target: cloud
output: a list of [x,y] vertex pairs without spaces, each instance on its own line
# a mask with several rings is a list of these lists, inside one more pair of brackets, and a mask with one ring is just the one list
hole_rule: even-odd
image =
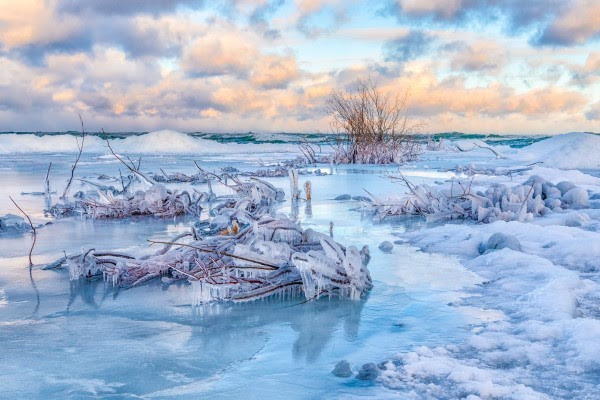
[[[143,130],[165,127],[188,130],[328,130],[323,104],[332,89],[348,88],[356,77],[369,75],[387,89],[401,92],[410,88],[410,112],[436,129],[507,131],[517,129],[547,129],[582,130],[599,117],[600,53],[584,46],[597,37],[597,3],[590,0],[447,0],[401,0],[389,3],[395,17],[385,21],[381,15],[367,15],[374,3],[356,0],[221,0],[210,1],[176,0],[156,1],[0,0],[0,123],[4,129],[77,129],[77,113],[83,113],[94,124],[116,130]],[[480,29],[492,20],[494,29]],[[346,29],[338,29],[348,21]]]
[[409,32],[405,35],[385,43],[384,48],[386,61],[395,61],[402,62],[414,59],[426,53],[434,40],[434,37],[422,31],[413,31],[415,30]]
[[432,22],[448,26],[457,26],[480,25],[495,21],[503,24],[507,32],[512,35],[519,34],[524,32],[530,35],[532,45],[554,45],[567,46],[585,43],[600,37],[600,3],[595,0],[531,0],[527,1],[515,0],[449,0],[445,1],[427,0],[396,0],[388,2],[385,12],[395,16],[403,23],[414,21]]
[[600,102],[597,102],[589,107],[589,109],[585,112],[585,116],[587,120],[594,121],[600,121]]
[[309,37],[316,37],[331,32],[337,28],[348,19],[347,11],[355,0],[295,0],[295,13],[292,17],[293,23],[298,30]]
[[286,56],[284,57],[273,55],[261,57],[261,58],[254,67],[251,79],[254,84],[264,88],[281,88],[285,87],[298,76],[298,69],[295,58],[292,56]]
[[257,56],[258,52],[254,44],[238,32],[218,31],[220,32],[211,32],[196,39],[191,45],[184,49],[182,56],[182,66],[185,71],[194,76],[212,76],[228,74],[245,75],[249,72],[253,59]]
[[118,15],[129,15],[147,13],[147,14],[158,15],[165,13],[175,11],[180,5],[194,9],[201,8],[204,6],[204,0],[162,0],[158,1],[138,0],[101,0],[97,1],[79,0],[62,0],[60,3],[60,11],[73,14],[96,13],[113,16]]
[[445,1],[427,0],[401,0],[392,3],[390,6],[397,12],[416,17],[427,17],[436,20],[450,20],[452,19],[461,18],[465,10],[470,8],[469,5],[461,0],[449,0]]
[[496,70],[505,64],[507,57],[506,53],[496,43],[490,42],[479,41],[469,45],[463,42],[453,43],[449,46],[445,46],[443,50],[456,51],[456,53],[451,60],[451,67],[455,70],[470,72],[477,71],[485,71]]
[[56,10],[57,0],[22,0],[18,1],[0,0],[0,41],[6,48],[11,49],[29,45],[47,45],[71,39],[73,35],[81,32],[84,26],[81,20],[73,16],[68,15],[64,16],[59,15]]
[[600,3],[596,0],[574,0],[566,11],[558,15],[541,33],[539,37],[535,41],[536,44],[545,45],[561,45],[566,46],[585,43],[590,40],[596,39],[600,37]]

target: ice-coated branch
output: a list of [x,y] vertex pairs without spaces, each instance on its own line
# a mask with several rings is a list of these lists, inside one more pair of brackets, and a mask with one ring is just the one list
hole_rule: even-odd
[[47,197],[48,196],[51,194],[50,182],[49,178],[52,165],[52,162],[50,162],[48,168],[44,183],[44,193]]
[[[71,174],[67,184],[61,197],[61,199],[67,199],[68,191],[70,187],[74,177],[75,170],[79,161],[81,157],[84,146],[85,139],[86,135],[83,120],[80,113],[79,118],[81,123],[82,137],[81,144],[76,136],[76,138],[78,149],[78,153],[76,157],[75,161],[71,169]],[[50,168],[48,172],[49,175]]]
[[22,214],[24,214],[28,221],[30,226],[33,233],[33,239],[31,247],[29,253],[28,257],[29,261],[29,267],[33,266],[32,259],[32,254],[37,238],[37,232],[36,228],[33,224],[29,216],[14,200],[10,195],[9,197],[12,202],[19,210]]
[[107,145],[112,155],[130,170],[134,174],[141,178],[150,185],[154,185],[154,182],[139,170],[141,163],[141,158],[139,159],[137,167],[130,159],[131,165],[126,162],[118,155],[114,151],[110,144],[110,142],[103,129],[102,130],[104,136],[105,134]]
[[[225,202],[215,210],[213,234],[200,239],[194,232],[183,234],[169,241],[148,240],[165,246],[155,254],[137,259],[114,252],[88,251],[82,254],[67,256],[63,261],[68,265],[71,279],[102,277],[116,286],[131,288],[167,275],[167,281],[181,280],[190,282],[194,294],[193,305],[213,301],[250,301],[269,296],[303,295],[308,301],[323,296],[359,299],[371,289],[372,283],[367,267],[370,257],[366,246],[360,252],[352,246],[347,248],[327,236],[309,229],[304,230],[296,223],[284,217],[274,217],[273,205],[282,198],[283,192],[269,183],[255,178],[247,183],[233,177],[234,183],[231,187],[236,191],[237,199]],[[64,262],[60,260],[52,265],[59,265]],[[194,239],[189,242],[183,238]]]

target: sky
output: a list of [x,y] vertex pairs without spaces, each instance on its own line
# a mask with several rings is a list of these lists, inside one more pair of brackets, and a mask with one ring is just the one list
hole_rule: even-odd
[[89,130],[124,131],[148,131],[160,129],[212,132],[327,132],[330,124],[324,107],[331,90],[350,90],[357,77],[370,77],[383,92],[408,96],[407,109],[411,122],[422,125],[423,133],[455,131],[472,133],[547,134],[574,131],[600,131],[600,0],[187,0],[0,0],[0,131],[57,131],[78,130],[80,113]]

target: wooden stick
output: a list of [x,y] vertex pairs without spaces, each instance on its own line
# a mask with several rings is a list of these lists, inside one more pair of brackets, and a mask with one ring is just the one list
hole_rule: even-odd
[[33,240],[29,253],[29,267],[33,266],[32,259],[32,252],[34,248],[37,238],[37,231],[27,213],[25,213],[21,207],[17,204],[11,196],[9,196],[10,199],[13,203],[25,216],[29,222],[31,228],[33,232]]
[[51,170],[52,164],[52,162],[50,162],[49,165],[47,172],[47,174],[45,180],[45,186],[44,191],[47,196],[50,194],[50,188],[49,175]]
[[61,198],[64,199],[67,197],[67,194],[74,177],[74,173],[77,165],[81,157],[84,145],[85,137],[85,133],[84,124],[81,116],[79,113],[79,118],[81,123],[82,131],[82,140],[80,145],[76,136],[76,138],[79,151],[74,164],[73,165],[71,171],[71,175],[66,187]]

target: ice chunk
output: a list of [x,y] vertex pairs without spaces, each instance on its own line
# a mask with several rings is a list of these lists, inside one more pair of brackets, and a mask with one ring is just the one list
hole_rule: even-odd
[[391,253],[394,247],[394,246],[391,242],[387,241],[383,241],[378,247],[382,252],[387,253]]
[[375,380],[380,375],[380,371],[376,364],[372,362],[368,363],[365,363],[361,368],[359,372],[356,377],[360,380]]
[[3,216],[0,216],[0,232],[4,232],[15,231],[13,232],[21,231],[30,230],[30,225],[20,216],[9,213]]
[[489,252],[495,250],[499,250],[504,248],[508,248],[517,251],[521,251],[521,246],[519,241],[515,236],[509,235],[503,233],[497,232],[490,236],[485,247],[485,252]]
[[576,185],[569,181],[560,181],[556,186],[556,188],[560,190],[561,194],[562,195],[563,195],[570,190],[576,187]]
[[343,200],[350,200],[352,198],[351,195],[347,194],[343,194],[334,198],[334,200],[342,201]]
[[352,376],[353,373],[352,368],[350,364],[347,360],[342,360],[335,366],[332,372],[332,374],[338,377],[348,377]]
[[563,199],[566,203],[574,207],[585,207],[589,205],[588,194],[586,190],[580,187],[574,187],[568,191],[564,194]]

